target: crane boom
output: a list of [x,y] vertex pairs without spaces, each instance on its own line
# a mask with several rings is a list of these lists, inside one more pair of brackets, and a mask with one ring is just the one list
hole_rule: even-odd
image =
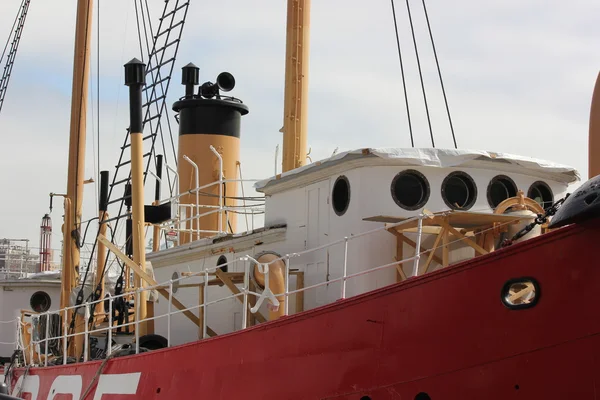
[[[30,0],[22,0],[21,5],[5,47],[2,54],[0,57],[0,67],[4,63],[1,77],[0,78],[0,110],[1,112],[4,101],[13,66],[15,61],[19,43],[21,38],[25,21],[30,3]],[[5,52],[9,48],[8,54]]]

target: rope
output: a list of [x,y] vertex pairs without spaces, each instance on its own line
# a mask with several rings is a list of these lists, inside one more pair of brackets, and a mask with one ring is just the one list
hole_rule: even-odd
[[436,64],[441,87],[444,99],[446,109],[448,118],[453,140],[454,146],[457,149],[457,144],[454,130],[448,103],[439,63],[433,35],[432,33],[425,1],[426,0],[422,0],[422,3],[424,12],[431,41],[433,52]]
[[429,128],[432,145],[433,148],[435,148],[433,133],[432,129],[431,122],[427,100],[421,66],[416,39],[414,27],[412,19],[412,14],[410,9],[409,0],[406,0],[406,4],[412,35],[413,43],[415,51],[416,58],[420,79],[427,119]]
[[[4,57],[12,36],[12,33],[21,14],[21,11],[19,11],[16,16],[12,26],[9,33],[9,36],[6,43],[1,56],[0,57],[0,64],[1,62]],[[25,0],[22,0],[19,10],[21,10],[22,9],[25,2]]]
[[84,400],[91,390],[95,384],[98,378],[101,374],[105,367],[108,361],[113,358],[113,357],[112,353],[111,355],[104,359],[97,371],[92,380],[82,395],[81,394],[80,400]]
[[397,45],[400,67],[405,100],[407,115],[410,137],[411,141],[411,145],[414,149],[414,142],[412,126],[409,105],[405,76],[402,56],[400,43],[396,15],[395,11],[394,0],[390,0],[391,2],[392,11],[394,23],[395,33]]

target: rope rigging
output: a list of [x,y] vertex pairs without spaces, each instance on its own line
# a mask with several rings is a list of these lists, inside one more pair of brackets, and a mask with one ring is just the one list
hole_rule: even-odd
[[[412,38],[412,42],[415,52],[415,56],[427,122],[430,135],[431,144],[435,149],[435,142],[433,129],[431,120],[430,109],[425,88],[422,66],[416,36],[415,26],[413,22],[413,12],[411,8],[409,0],[405,0],[406,10]],[[411,145],[414,148],[413,124],[409,104],[408,93],[406,81],[405,63],[403,58],[395,6],[394,0],[390,0],[394,27],[395,37],[400,65],[400,69],[408,122]],[[438,57],[425,0],[421,0],[422,5],[435,62],[445,106],[446,113],[448,120],[452,137],[454,148],[457,148],[457,144],[449,106]]]
[[[147,158],[144,176],[145,183],[151,164],[156,170],[156,137],[160,135],[163,155],[166,163],[168,152],[164,136],[168,134],[170,138],[172,154],[177,164],[175,145],[168,114],[166,98],[189,4],[187,0],[166,0],[162,16],[155,36],[150,18],[150,14],[147,0],[135,0],[135,7],[140,53],[140,58],[149,60],[146,67],[147,83],[144,89],[146,103],[143,106],[145,114],[143,125],[152,132],[143,138],[145,143],[148,138],[149,150],[143,155]],[[115,243],[119,221],[123,218],[128,218],[130,212],[123,213],[127,195],[111,200],[113,189],[131,182],[130,167],[125,171],[127,175],[124,179],[119,173],[123,166],[130,165],[130,159],[124,157],[130,146],[129,139],[129,129],[128,129],[112,182],[109,186],[108,200],[110,204],[119,203],[119,210],[115,217],[103,222],[108,224],[111,242]],[[86,301],[98,301],[103,289],[99,284],[85,300],[84,292],[98,243],[94,241],[83,279],[79,283],[79,288],[75,305],[80,306]],[[121,270],[115,286],[115,295],[123,293],[125,266],[117,261]],[[128,312],[126,300],[120,298],[124,301],[114,303],[113,313],[119,311],[119,320]],[[168,186],[171,197],[176,186],[168,167],[166,168]],[[102,281],[108,270],[109,258],[107,253],[98,283]],[[100,49],[98,40],[98,92],[98,118],[99,116],[99,59]],[[95,305],[91,306],[90,318],[86,323],[92,325]],[[75,327],[75,312],[69,327],[72,332]],[[167,125],[164,131],[161,121],[167,118]],[[99,165],[100,155],[98,145],[98,174],[100,169]],[[98,144],[99,142],[99,121],[97,126]],[[114,228],[109,222],[115,221]],[[99,223],[97,237],[101,227]],[[98,12],[98,26],[100,21]]]
[[[30,0],[22,0],[17,14],[14,21],[8,38],[0,58],[0,66],[6,55],[6,62],[3,68],[2,74],[0,77],[0,110],[1,112],[9,82],[17,53],[25,22],[30,3]],[[6,53],[9,48],[8,54]]]

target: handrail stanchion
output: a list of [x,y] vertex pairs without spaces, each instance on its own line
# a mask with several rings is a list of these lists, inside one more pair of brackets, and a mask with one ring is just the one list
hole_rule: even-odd
[[210,149],[215,155],[219,161],[219,213],[218,230],[221,235],[223,232],[222,224],[223,216],[223,182],[223,159],[220,153],[216,150],[214,146],[210,145]]
[[345,299],[346,297],[346,284],[347,268],[347,264],[348,242],[348,237],[344,237],[344,250],[343,271],[343,275],[341,291],[341,299]]
[[418,275],[420,256],[420,252],[422,232],[422,225],[423,215],[421,214],[418,219],[417,237],[415,251],[415,256],[413,268],[413,272],[412,276],[414,277]]
[[167,347],[170,347],[171,343],[171,315],[172,309],[173,287],[173,280],[171,279],[169,283],[169,302],[168,306],[167,323]]
[[35,342],[33,339],[33,317],[31,327],[32,328],[31,332],[29,347],[30,357],[30,361],[29,365],[32,366],[34,365],[34,352]]
[[[200,188],[199,179],[199,170],[198,165],[187,156],[183,154],[183,158],[192,165],[195,170],[195,192],[196,202],[195,206],[196,210],[196,217],[195,215],[196,223],[196,240],[200,239],[200,219],[199,192]],[[193,219],[192,222],[193,224]]]
[[140,297],[140,289],[135,290],[135,307],[136,311],[135,326],[135,334],[136,350],[136,354],[139,354],[139,323]]
[[244,295],[243,300],[242,326],[242,329],[246,329],[247,327],[248,300],[249,282],[249,263],[246,259],[244,262],[244,282],[243,291]]
[[63,340],[63,365],[67,365],[67,358],[68,338],[68,323],[67,325],[68,317],[68,310],[66,307],[64,310],[64,321],[63,325],[64,327],[63,331],[64,335]]
[[112,349],[112,332],[113,326],[112,328],[113,322],[112,316],[113,312],[113,297],[112,297],[109,292],[108,296],[109,296],[108,318],[108,333],[107,348],[105,351],[106,356],[108,357],[111,355]]
[[284,311],[285,315],[288,316],[289,314],[289,287],[290,265],[290,259],[289,254],[286,254],[285,259],[285,279],[284,286],[285,284]]
[[48,354],[49,338],[48,340],[49,334],[49,327],[50,317],[49,319],[50,312],[48,312],[44,314],[46,314],[45,335],[45,344],[44,355],[45,359],[44,360],[44,366],[47,367],[48,363]]
[[208,281],[209,277],[208,272],[208,270],[205,270],[204,279],[203,303],[202,306],[204,308],[203,319],[203,339],[207,338],[207,299]]
[[84,337],[84,362],[87,362],[88,360],[89,337],[89,318],[90,320],[89,306],[85,304],[84,313],[85,324]]

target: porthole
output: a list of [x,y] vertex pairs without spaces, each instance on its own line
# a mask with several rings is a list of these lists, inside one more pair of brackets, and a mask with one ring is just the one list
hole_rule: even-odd
[[172,276],[173,284],[172,288],[173,293],[177,293],[179,287],[180,281],[177,279],[179,279],[179,275],[177,272],[173,272]]
[[425,176],[416,170],[406,170],[397,174],[394,178],[391,184],[391,194],[396,204],[406,210],[416,210],[424,206],[428,200],[430,195],[430,189],[429,184]]
[[527,197],[531,198],[537,202],[545,209],[553,205],[554,198],[553,193],[549,185],[542,181],[535,181],[530,187],[528,191]]
[[431,398],[428,394],[424,392],[420,392],[415,396],[415,400],[431,400]]
[[507,176],[503,175],[498,175],[493,178],[490,182],[487,189],[487,196],[488,202],[491,208],[495,209],[501,202],[509,198],[517,196],[517,188],[515,183],[512,179]]
[[30,299],[30,305],[33,311],[40,313],[46,312],[50,309],[51,305],[51,299],[47,292],[42,291],[38,291],[33,294]]
[[349,205],[350,199],[350,185],[347,177],[342,175],[337,178],[333,186],[332,195],[332,205],[335,213],[339,216],[343,215],[347,210]]
[[460,171],[456,171],[449,174],[442,183],[441,191],[442,197],[447,206],[456,210],[469,210],[474,204],[477,197],[477,188],[471,176],[464,172]]
[[222,255],[218,258],[217,265],[217,267],[220,267],[221,271],[226,272],[228,272],[228,265],[223,265],[226,264],[227,264],[228,261],[226,256]]
[[539,300],[540,294],[540,288],[538,283],[535,279],[527,277],[508,280],[503,286],[501,293],[501,301],[507,308],[516,310],[520,309],[529,308],[535,306]]

